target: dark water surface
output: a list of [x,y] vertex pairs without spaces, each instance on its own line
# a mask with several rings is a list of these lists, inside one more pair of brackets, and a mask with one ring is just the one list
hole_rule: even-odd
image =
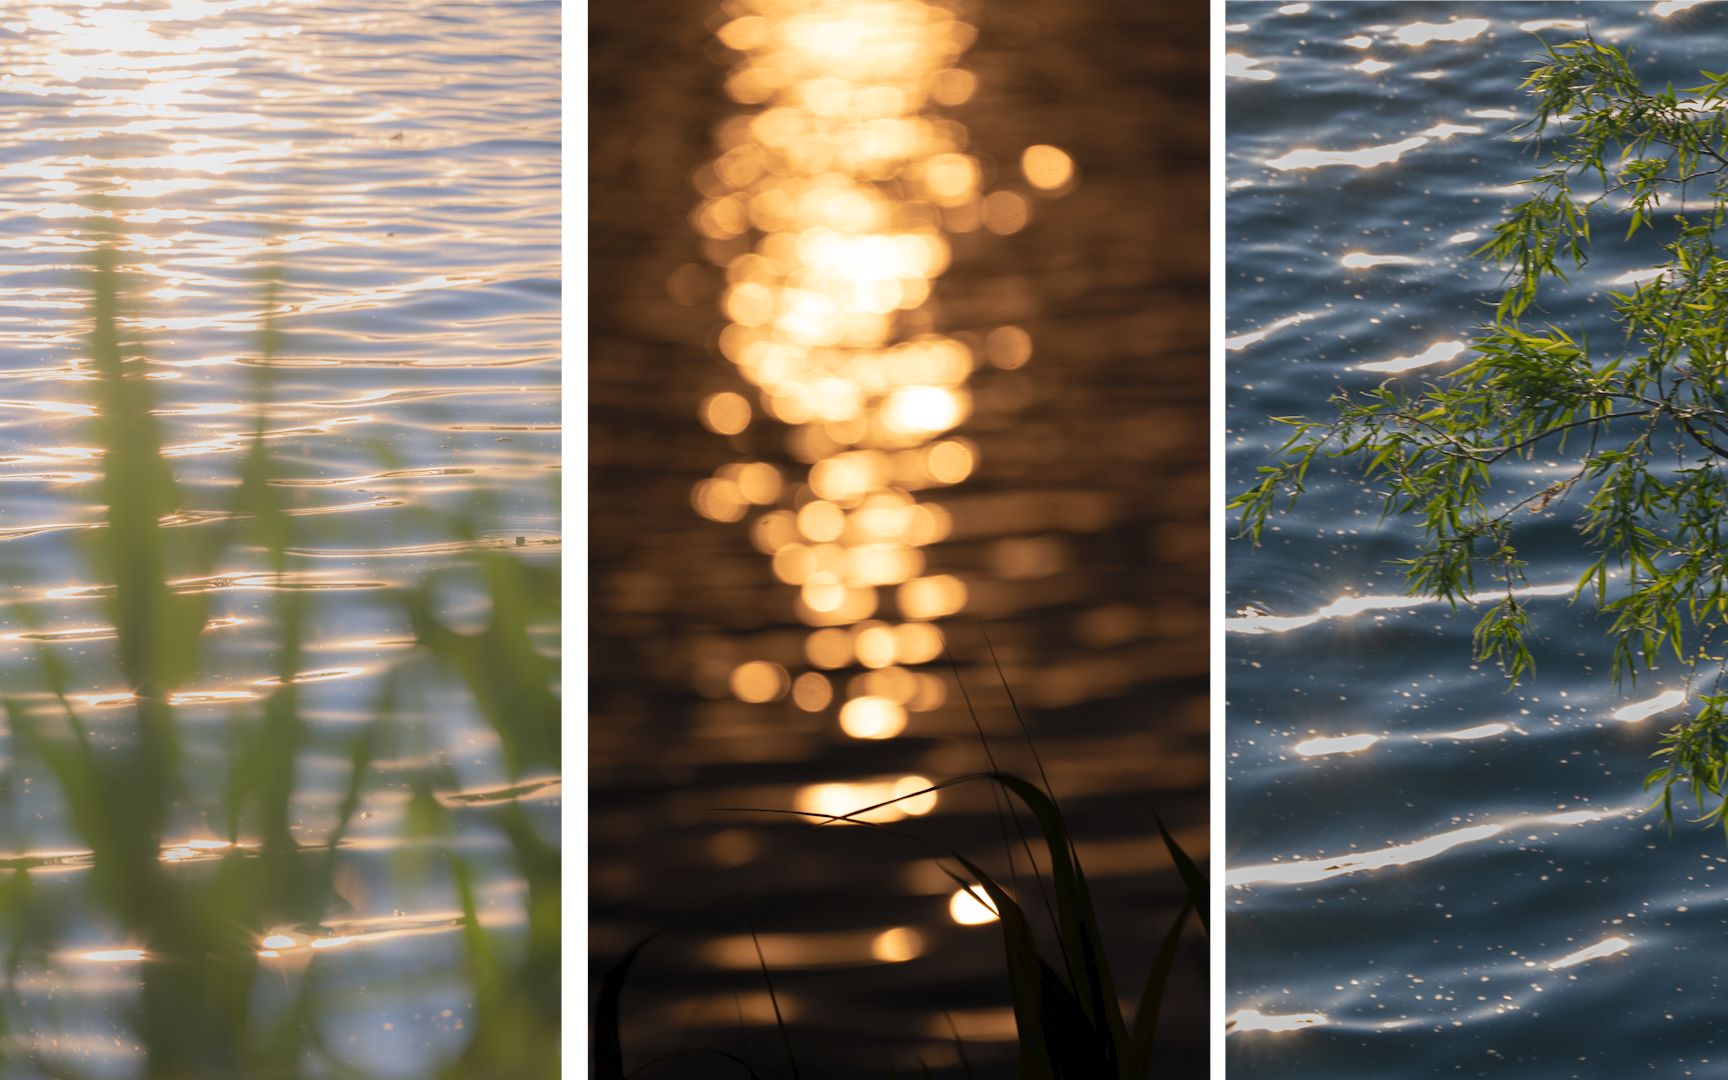
[[[1547,568],[1532,601],[1542,632],[1537,677],[1509,693],[1498,673],[1469,663],[1472,614],[1404,601],[1392,558],[1407,553],[1400,525],[1377,525],[1378,506],[1353,475],[1315,468],[1305,501],[1254,551],[1235,541],[1228,556],[1229,606],[1271,613],[1231,619],[1228,646],[1228,1006],[1237,1024],[1227,1044],[1230,1075],[1335,1078],[1444,1075],[1519,1077],[1725,1076],[1722,959],[1727,852],[1720,831],[1678,826],[1672,839],[1649,814],[1640,787],[1662,726],[1677,715],[1679,673],[1659,671],[1618,696],[1608,687],[1604,624],[1562,594],[1584,565],[1568,561],[1565,529],[1534,530],[1520,549]],[[1728,52],[1728,8],[1643,3],[1261,3],[1228,7],[1228,486],[1239,491],[1281,438],[1266,416],[1323,413],[1335,387],[1368,388],[1394,370],[1411,379],[1451,369],[1497,293],[1498,273],[1467,258],[1496,222],[1532,159],[1506,136],[1524,107],[1517,85],[1542,36],[1565,41],[1583,30],[1629,51],[1650,85],[1692,86]],[[1605,240],[1548,317],[1611,341],[1604,293],[1656,259]],[[1518,487],[1545,487],[1553,465],[1540,456],[1509,475]]]
[[[745,110],[722,87],[732,60],[712,32],[728,20],[686,0],[592,10],[590,478],[591,488],[591,948],[597,973],[648,932],[665,929],[633,969],[624,999],[626,1064],[680,1049],[729,1050],[774,1070],[784,1060],[749,930],[754,921],[804,1075],[877,1077],[918,1071],[914,1053],[941,1076],[962,1075],[946,1011],[978,1076],[1013,1075],[1013,1031],[998,927],[959,925],[948,910],[955,887],[924,845],[892,836],[719,807],[856,809],[913,780],[951,777],[986,765],[954,675],[939,659],[900,663],[922,688],[895,738],[848,738],[836,714],[861,666],[819,670],[835,697],[811,712],[787,696],[754,705],[735,696],[732,674],[753,661],[773,680],[809,675],[810,616],[751,539],[757,510],[738,521],[706,520],[692,508],[692,491],[736,461],[769,464],[785,481],[778,507],[804,506],[804,466],[786,448],[793,427],[764,416],[730,439],[703,429],[697,414],[714,393],[740,393],[760,412],[763,400],[721,354],[723,266],[748,250],[694,210],[713,186],[714,128]],[[970,100],[929,114],[962,126],[933,130],[983,163],[982,190],[1011,193],[992,205],[1032,214],[1022,230],[966,227],[963,210],[938,216],[952,258],[927,303],[901,316],[900,331],[946,334],[978,361],[963,388],[972,412],[953,432],[975,465],[959,483],[914,492],[951,522],[946,537],[921,547],[924,577],[957,577],[967,597],[960,614],[938,619],[1004,768],[1033,772],[980,634],[983,619],[1080,842],[1123,994],[1135,997],[1181,894],[1151,825],[1154,808],[1198,856],[1206,849],[1204,214],[1204,7],[1010,1],[963,12],[978,34],[956,64],[977,76]],[[985,787],[947,789],[891,826],[940,841],[1007,875],[996,809]],[[1165,1026],[1172,1075],[1199,1075],[1204,1064],[1202,940],[1191,936]],[[1020,174],[1020,152],[1034,144],[1054,144],[1077,163],[1078,183],[1061,199],[1038,194]],[[837,4],[822,10],[845,15],[926,18],[928,5]],[[1029,335],[1032,358],[992,350],[990,334],[1008,325]],[[658,1067],[662,1075],[714,1076],[718,1059],[687,1058]],[[875,620],[925,622],[887,587]],[[743,512],[706,500],[738,489],[700,487],[711,517]]]

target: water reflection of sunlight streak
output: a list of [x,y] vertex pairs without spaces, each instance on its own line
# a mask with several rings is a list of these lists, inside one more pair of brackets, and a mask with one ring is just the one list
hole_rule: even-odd
[[1259,330],[1249,332],[1226,338],[1224,344],[1228,351],[1239,351],[1263,340],[1271,334],[1281,329],[1300,324],[1316,317],[1314,313],[1300,313],[1278,319]]
[[[936,331],[926,303],[950,259],[949,234],[983,228],[1005,236],[1024,227],[1031,204],[1016,190],[984,194],[985,162],[967,151],[967,131],[937,110],[968,99],[977,80],[957,64],[976,31],[946,7],[920,0],[750,0],[716,31],[735,58],[725,89],[746,110],[716,128],[718,155],[693,177],[703,199],[689,217],[712,262],[725,268],[719,351],[755,391],[754,401],[729,390],[704,399],[697,416],[714,433],[736,438],[760,416],[786,425],[788,457],[808,468],[802,484],[769,461],[734,461],[695,485],[690,498],[697,513],[719,523],[751,520],[752,539],[782,583],[797,589],[793,612],[807,627],[810,659],[827,647],[824,630],[864,627],[890,599],[900,628],[955,615],[968,603],[967,585],[951,575],[926,574],[924,548],[948,535],[948,515],[919,492],[961,483],[978,467],[977,445],[951,434],[971,413],[970,377],[980,358],[965,340]],[[821,692],[806,682],[799,706],[822,712],[837,704],[840,731],[857,739],[887,739],[906,729],[906,702],[846,684],[843,693]],[[1021,155],[1021,172],[1034,194],[1059,197],[1075,185],[1074,160],[1060,148],[1038,144]],[[732,679],[757,704],[786,696],[794,680]],[[1024,343],[1007,358],[1001,327],[987,335],[982,354],[1000,367],[1025,363]],[[817,666],[832,670],[865,661],[860,653]],[[891,655],[878,668],[930,660]],[[876,651],[861,628],[855,644]],[[767,663],[746,660],[734,675]]]
[[1462,827],[1417,840],[1371,851],[1347,853],[1339,856],[1277,862],[1229,868],[1226,872],[1226,885],[1234,889],[1258,885],[1298,885],[1314,883],[1345,875],[1405,865],[1434,858],[1459,847],[1492,839],[1514,830],[1542,827],[1562,827],[1593,823],[1638,813],[1646,808],[1644,802],[1633,805],[1599,810],[1580,810],[1520,815],[1498,821]]
[[1285,1014],[1269,1014],[1250,1008],[1236,1011],[1225,1020],[1227,1034],[1236,1035],[1253,1032],[1266,1032],[1281,1033],[1294,1031],[1309,1027],[1325,1026],[1331,1022],[1328,1016],[1316,1012]]
[[1381,741],[1385,736],[1370,734],[1357,734],[1341,736],[1310,738],[1294,745],[1291,750],[1299,756],[1312,757],[1354,753],[1364,750]]
[[[324,923],[313,933],[291,928],[272,930],[260,938],[257,955],[264,959],[305,958],[313,954],[347,948],[353,946],[364,947],[402,938],[452,933],[462,931],[469,921],[460,911],[410,915],[398,913],[390,915],[358,918]],[[516,914],[487,909],[477,913],[476,922],[486,929],[520,924],[521,918]]]
[[1267,166],[1279,171],[1295,171],[1334,167],[1352,167],[1365,170],[1396,162],[1407,152],[1428,145],[1431,140],[1424,136],[1413,136],[1391,144],[1342,151],[1311,148],[1300,148],[1265,162]]
[[1615,710],[1610,716],[1615,720],[1629,724],[1638,723],[1653,716],[1685,704],[1687,700],[1686,690],[1676,689],[1667,691],[1649,699],[1630,703]]
[[1357,364],[1357,370],[1394,374],[1453,361],[1468,350],[1468,345],[1460,341],[1435,343],[1419,354],[1394,358],[1387,360]]
[[[1246,634],[1285,633],[1334,619],[1346,619],[1370,612],[1402,610],[1445,602],[1424,596],[1367,595],[1342,597],[1311,614],[1296,616],[1279,616],[1256,611],[1225,618],[1225,631]],[[1572,583],[1532,586],[1513,591],[1518,597],[1568,596],[1576,586]],[[1505,593],[1482,592],[1467,598],[1469,603],[1489,602],[1501,598]]]
[[1409,256],[1393,255],[1376,255],[1359,251],[1346,252],[1340,259],[1340,264],[1348,269],[1367,269],[1383,266],[1408,265],[1418,265],[1423,261]]
[[1714,2],[1714,0],[1659,0],[1650,10],[1652,15],[1659,18],[1666,18],[1677,13],[1708,3]]
[[734,935],[713,939],[703,944],[698,950],[707,962],[717,967],[734,970],[755,971],[763,961],[772,969],[795,968],[855,967],[883,963],[899,963],[914,959],[923,953],[925,946],[923,935],[911,927],[891,927],[881,930],[858,930],[823,932]]
[[1401,742],[1430,743],[1442,741],[1472,741],[1489,738],[1514,729],[1509,723],[1495,722],[1455,731],[1437,732],[1419,732],[1395,735],[1366,733],[1337,736],[1315,736],[1297,743],[1291,747],[1293,753],[1305,758],[1359,753],[1376,745]]
[[1420,21],[1396,28],[1391,35],[1393,40],[1404,46],[1419,47],[1434,42],[1462,43],[1472,40],[1487,30],[1490,24],[1487,19],[1478,18],[1456,19],[1444,24],[1429,23]]
[[[288,572],[278,574],[270,572],[248,572],[172,580],[167,585],[177,594],[236,591],[330,591],[364,590],[388,588],[390,583],[385,581],[349,580],[318,572]],[[71,585],[45,589],[39,595],[40,600],[59,601],[103,598],[114,594],[114,585]]]
[[1269,81],[1276,78],[1276,73],[1258,66],[1263,61],[1233,52],[1226,55],[1226,77],[1259,81]]
[[[1402,742],[1431,743],[1443,741],[1474,741],[1493,737],[1516,729],[1508,722],[1492,722],[1454,731],[1426,733],[1384,734],[1363,733],[1334,736],[1313,736],[1291,745],[1291,752],[1303,758],[1310,758],[1359,753],[1377,745]],[[1684,704],[1688,697],[1684,690],[1671,690],[1646,700],[1630,703],[1610,713],[1610,718],[1621,723],[1634,724]]]
[[[1415,986],[1428,986],[1431,992],[1416,994],[1416,1002],[1428,1001],[1430,1007],[1446,1006],[1441,1016],[1400,1015],[1387,1019],[1383,1011],[1390,982],[1376,972],[1348,980],[1351,989],[1327,1005],[1333,1015],[1318,1012],[1266,1015],[1253,1008],[1243,1009],[1227,1021],[1227,1031],[1294,1031],[1306,1026],[1332,1025],[1349,1031],[1380,1032],[1442,1023],[1449,1029],[1523,1012],[1529,1002],[1578,979],[1576,974],[1553,974],[1630,951],[1635,943],[1625,936],[1614,935],[1549,961],[1534,960],[1514,949],[1515,960],[1486,966],[1471,965],[1459,973],[1455,981],[1439,976],[1406,976]],[[1476,1004],[1460,1008],[1456,1004],[1462,995],[1450,987],[1470,985],[1477,990]],[[1251,1026],[1237,1027],[1236,1017],[1247,1017]],[[1347,1008],[1372,1010],[1352,1015]],[[1334,987],[1344,991],[1343,982]]]
[[1560,970],[1623,952],[1631,949],[1631,942],[1623,937],[1613,936],[1595,944],[1566,955],[1547,964],[1548,970]]

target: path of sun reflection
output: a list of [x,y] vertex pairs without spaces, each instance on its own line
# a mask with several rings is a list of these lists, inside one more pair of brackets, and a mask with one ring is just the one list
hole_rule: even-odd
[[1226,886],[1239,889],[1254,885],[1295,885],[1308,884],[1346,875],[1404,865],[1434,858],[1458,847],[1498,837],[1512,830],[1580,825],[1629,816],[1643,811],[1648,804],[1642,802],[1632,805],[1593,810],[1577,810],[1515,816],[1450,830],[1420,839],[1365,852],[1352,852],[1338,856],[1230,867],[1226,873]]
[[[836,710],[840,731],[857,739],[889,739],[908,729],[908,712],[928,711],[946,699],[939,679],[907,669],[939,657],[943,638],[930,623],[963,610],[969,598],[965,581],[928,570],[925,549],[949,535],[950,516],[918,493],[961,483],[978,467],[978,447],[953,433],[972,412],[967,384],[978,358],[962,339],[936,332],[925,301],[950,260],[949,234],[983,228],[1007,236],[1026,225],[1031,203],[1015,191],[982,192],[988,163],[969,153],[966,128],[935,111],[969,98],[976,79],[956,64],[976,32],[946,8],[918,0],[732,0],[717,35],[739,58],[725,83],[732,98],[753,109],[725,121],[717,131],[718,154],[694,179],[704,197],[690,217],[712,260],[726,268],[720,351],[755,390],[753,397],[727,390],[705,398],[697,414],[708,430],[735,440],[761,416],[788,426],[787,456],[808,469],[801,479],[766,461],[733,461],[696,485],[691,498],[697,512],[715,521],[738,522],[755,513],[750,535],[780,582],[798,589],[793,610],[811,628],[804,652],[814,670],[794,678],[782,665],[754,659],[735,667],[729,683],[735,697],[755,704],[791,697],[802,710]],[[1020,169],[1033,192],[1059,196],[1074,188],[1076,165],[1064,150],[1040,143],[1022,153]],[[1018,367],[1031,352],[1024,331],[998,327],[983,345],[992,364]],[[866,670],[838,686],[821,672],[855,667]]]
[[[1442,602],[1432,598],[1419,596],[1369,595],[1341,597],[1309,615],[1279,616],[1248,607],[1224,621],[1227,632],[1249,634],[1285,633],[1329,620],[1351,618],[1364,613],[1407,609]],[[1576,587],[1575,583],[1559,583],[1550,585],[1532,586],[1514,590],[1514,595],[1521,597],[1561,596],[1570,594]],[[1471,603],[1491,601],[1504,595],[1484,592],[1468,598]]]

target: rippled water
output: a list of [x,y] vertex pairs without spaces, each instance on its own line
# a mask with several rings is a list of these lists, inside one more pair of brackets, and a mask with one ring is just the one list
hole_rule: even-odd
[[[973,921],[929,848],[901,839],[722,808],[847,810],[985,765],[962,692],[939,650],[944,635],[1005,768],[1033,773],[977,624],[984,620],[1079,838],[1122,987],[1138,987],[1179,896],[1148,812],[1155,806],[1203,854],[1205,761],[1201,503],[1204,454],[1203,224],[1176,207],[1204,199],[1203,12],[1000,1],[959,12],[919,1],[727,5],[660,0],[644,10],[594,13],[591,439],[593,595],[591,944],[600,969],[653,929],[665,929],[632,970],[624,1004],[627,1064],[673,1049],[728,1049],[773,1070],[783,1059],[749,931],[753,920],[805,1074],[875,1077],[894,1069],[963,1076],[955,1030],[978,1076],[1011,1075],[1015,1053],[998,926]],[[991,794],[970,786],[903,804],[892,827],[936,839],[1009,873]],[[1191,941],[1166,1031],[1173,1075],[1198,1073],[1201,946]],[[681,1076],[709,1076],[714,1064],[694,1058]]]
[[[91,726],[131,699],[109,659],[103,582],[92,581],[78,539],[102,525],[97,454],[88,444],[88,258],[105,236],[118,246],[167,449],[188,505],[162,525],[189,544],[220,521],[251,433],[266,277],[274,275],[279,332],[267,429],[298,530],[280,579],[259,552],[237,549],[213,576],[176,585],[208,594],[219,657],[174,699],[193,763],[211,761],[227,743],[223,727],[271,688],[269,595],[294,588],[315,591],[301,699],[313,729],[300,763],[294,821],[311,841],[344,795],[347,741],[378,700],[381,677],[410,658],[411,627],[384,592],[457,567],[465,550],[503,546],[532,561],[558,559],[559,365],[559,11],[556,3],[429,4],[386,0],[94,0],[7,5],[0,16],[0,572],[7,588],[0,665],[14,688],[26,686],[41,641],[74,666],[73,703]],[[462,909],[446,878],[405,872],[399,838],[408,801],[400,779],[433,762],[456,780],[438,795],[458,812],[460,845],[473,855],[483,923],[520,924],[520,884],[483,807],[516,798],[555,836],[560,786],[552,775],[512,790],[494,734],[460,695],[409,692],[395,717],[402,753],[366,789],[337,880],[341,901],[323,925],[273,934],[270,954],[298,966],[314,947],[332,982],[381,988],[323,1024],[340,1058],[386,1075],[425,1076],[466,1042],[462,1018],[473,1005],[457,929]],[[125,1030],[141,956],[80,906],[85,854],[52,784],[13,777],[21,786],[0,844],[72,913],[66,946],[108,968],[52,965],[16,1002],[10,1048],[124,1073],[139,1052]],[[163,857],[193,864],[224,850],[215,792],[194,782],[171,824],[190,838]],[[484,598],[458,573],[445,594],[444,615],[472,621]],[[557,626],[533,628],[545,649],[556,650]],[[470,520],[472,536],[456,540],[455,518]]]
[[[1643,809],[1641,785],[1661,724],[1677,715],[1676,677],[1659,671],[1618,697],[1609,690],[1601,622],[1565,603],[1568,563],[1549,561],[1556,581],[1533,581],[1532,602],[1544,628],[1536,679],[1509,693],[1498,674],[1469,664],[1472,617],[1403,598],[1393,559],[1408,538],[1351,475],[1315,469],[1306,499],[1255,552],[1239,541],[1228,556],[1228,942],[1231,1075],[1361,1077],[1452,1074],[1533,1077],[1709,1076],[1721,1074],[1723,988],[1715,950],[1725,922],[1719,877],[1728,863],[1721,833],[1679,826],[1671,839]],[[1497,295],[1498,273],[1466,258],[1494,224],[1531,159],[1505,137],[1523,108],[1516,86],[1541,34],[1562,41],[1582,30],[1629,50],[1650,84],[1692,85],[1728,48],[1728,11],[1715,4],[1369,4],[1232,4],[1228,10],[1228,485],[1238,491],[1280,440],[1266,416],[1323,413],[1335,387],[1368,388],[1389,374],[1447,371]],[[1651,260],[1605,241],[1577,279],[1584,287],[1550,316],[1605,331],[1603,291]],[[1531,534],[1531,551],[1565,552],[1567,533]],[[1540,488],[1548,464],[1538,457],[1513,480]]]

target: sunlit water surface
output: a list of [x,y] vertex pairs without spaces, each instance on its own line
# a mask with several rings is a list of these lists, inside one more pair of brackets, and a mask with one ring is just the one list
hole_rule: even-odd
[[[481,546],[506,545],[533,559],[558,558],[558,4],[528,1],[479,4],[315,0],[11,3],[0,11],[0,560],[6,591],[0,625],[0,672],[14,690],[33,685],[33,653],[45,644],[74,665],[73,705],[93,729],[131,697],[106,659],[112,634],[78,542],[105,517],[95,493],[99,463],[79,425],[87,414],[87,259],[102,236],[113,236],[149,358],[164,442],[189,504],[164,527],[202,529],[226,503],[251,432],[266,271],[277,275],[280,348],[267,427],[299,529],[284,580],[265,574],[261,555],[236,550],[214,578],[180,586],[209,592],[221,656],[174,699],[191,762],[219,761],[225,722],[271,689],[269,598],[278,588],[316,589],[301,699],[315,732],[300,764],[294,821],[315,842],[347,784],[344,741],[371,716],[381,676],[410,655],[411,629],[380,592],[453,565],[470,542],[452,542],[451,520],[470,517]],[[350,1063],[383,1075],[425,1077],[462,1046],[471,1002],[459,933],[461,906],[445,876],[401,872],[399,843],[407,797],[390,773],[441,761],[459,781],[440,796],[458,811],[458,843],[475,861],[482,923],[502,928],[521,923],[520,885],[495,831],[477,820],[498,799],[519,798],[554,836],[560,789],[555,775],[509,791],[493,733],[459,694],[409,693],[395,719],[408,755],[380,764],[344,852],[336,905],[323,926],[280,928],[259,940],[263,964],[325,965],[330,983],[362,988],[359,1005],[324,1016],[322,1039]],[[141,1052],[127,1025],[140,964],[171,961],[119,940],[80,899],[88,859],[51,783],[18,776],[1,847],[71,914],[69,937],[47,970],[17,979],[7,1048],[102,1074],[130,1075]],[[162,856],[193,873],[231,848],[219,823],[190,814]],[[460,620],[483,616],[479,593],[451,588],[444,615]],[[220,791],[200,789],[196,766],[188,806],[218,803]],[[557,627],[535,628],[542,646],[556,650]]]
[[[1252,552],[1244,541],[1229,550],[1227,891],[1231,1076],[1336,1078],[1435,1075],[1544,1077],[1715,1076],[1724,1070],[1720,944],[1728,851],[1720,830],[1662,832],[1640,788],[1662,725],[1679,715],[1678,675],[1660,671],[1617,696],[1608,685],[1601,623],[1564,600],[1583,562],[1547,561],[1553,580],[1533,580],[1527,596],[1543,627],[1538,678],[1509,693],[1498,673],[1469,664],[1472,615],[1404,597],[1391,559],[1406,552],[1401,528],[1377,525],[1378,506],[1353,476],[1315,468],[1305,501]],[[1467,255],[1487,237],[1532,159],[1506,137],[1525,107],[1517,86],[1541,36],[1564,41],[1585,31],[1630,51],[1652,85],[1689,86],[1728,49],[1728,11],[1714,4],[1264,4],[1228,7],[1228,486],[1240,491],[1283,437],[1267,416],[1324,413],[1336,387],[1369,388],[1388,376],[1414,379],[1456,368],[1501,279]],[[1606,342],[1603,293],[1655,261],[1605,242],[1551,318],[1579,320]],[[1572,536],[1558,526],[1519,545],[1530,556],[1567,551]],[[1512,480],[1539,490],[1553,465],[1540,456]]]
[[[627,1065],[675,1049],[722,1049],[777,1069],[776,1002],[802,1068],[827,1077],[876,1077],[927,1066],[941,1075],[1011,1076],[1016,1053],[997,924],[917,842],[762,811],[844,814],[988,765],[967,710],[975,703],[1003,767],[1035,775],[978,624],[983,620],[1078,834],[1122,987],[1139,987],[1177,894],[1149,814],[1155,806],[1204,854],[1198,487],[1204,395],[1198,231],[1170,208],[1199,198],[1204,125],[1177,105],[1202,89],[1197,13],[1146,11],[1123,23],[1109,5],[944,5],[915,0],[751,0],[654,5],[672,43],[644,37],[642,15],[596,15],[592,421],[594,595],[592,947],[603,965],[652,929],[665,928],[632,970],[625,1011]],[[903,798],[864,817],[959,848],[1008,878],[991,792],[975,785]],[[1171,1074],[1197,1075],[1198,944],[1189,946],[1166,1033]],[[699,1057],[658,1067],[693,1078],[716,1066]]]

